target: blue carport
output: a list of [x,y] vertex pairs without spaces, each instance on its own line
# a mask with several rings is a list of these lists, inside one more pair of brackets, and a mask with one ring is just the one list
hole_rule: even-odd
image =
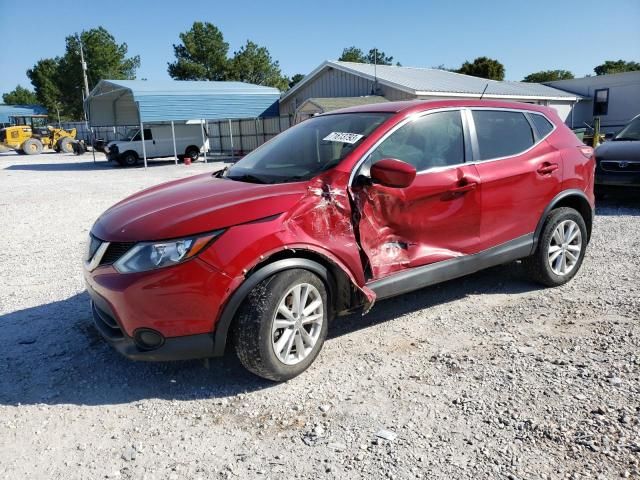
[[[278,116],[279,89],[240,82],[190,81],[101,80],[86,99],[86,109],[91,127],[140,125],[145,168],[147,163],[144,137],[144,124],[156,124],[169,123],[173,126],[175,122],[190,123],[204,123],[210,120],[219,120]],[[174,147],[174,155],[177,164],[177,155]]]

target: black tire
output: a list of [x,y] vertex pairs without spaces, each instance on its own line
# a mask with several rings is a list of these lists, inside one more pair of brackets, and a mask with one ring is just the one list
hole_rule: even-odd
[[136,152],[132,151],[126,151],[121,157],[118,161],[121,165],[128,167],[133,167],[137,165],[139,161],[139,158]]
[[200,153],[199,149],[195,146],[190,146],[186,149],[185,153],[185,157],[189,157],[191,160],[191,162],[195,162],[199,159]]
[[[278,273],[266,279],[257,285],[249,294],[238,311],[235,320],[232,331],[232,337],[236,353],[243,366],[256,375],[274,381],[286,381],[300,374],[307,369],[319,354],[327,334],[329,305],[327,291],[323,282],[318,276],[306,270],[300,269],[293,269]],[[323,304],[323,320],[319,335],[313,348],[303,360],[293,365],[288,365],[284,363],[277,357],[272,344],[272,326],[276,310],[283,298],[292,287],[305,282],[315,287],[320,294]]]
[[59,152],[64,153],[73,153],[73,139],[70,137],[61,137],[63,138],[59,139],[56,145]]
[[[576,274],[580,268],[584,257],[588,241],[587,229],[583,218],[578,211],[568,207],[561,207],[551,211],[546,218],[535,252],[529,257],[523,260],[523,264],[530,278],[535,281],[549,287],[554,287],[562,285],[571,280]],[[554,233],[559,224],[567,220],[570,220],[576,223],[580,231],[581,248],[576,262],[571,270],[565,274],[561,275],[554,272],[550,264],[549,255],[549,250]]]
[[29,138],[23,143],[21,148],[25,154],[30,155],[36,155],[42,153],[43,148],[43,144],[39,139],[35,138]]

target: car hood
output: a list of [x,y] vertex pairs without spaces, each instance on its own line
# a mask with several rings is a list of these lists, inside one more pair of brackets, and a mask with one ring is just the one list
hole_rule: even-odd
[[159,185],[142,191],[127,198],[111,207],[100,216],[92,228],[92,234],[102,240],[124,242],[167,239],[187,236],[240,224],[282,213],[288,210],[303,196],[307,189],[307,182],[300,182],[269,185],[249,183],[217,178],[208,173]]
[[599,160],[624,160],[628,161],[633,160],[640,160],[640,141],[609,141],[598,146],[595,152],[596,158]]

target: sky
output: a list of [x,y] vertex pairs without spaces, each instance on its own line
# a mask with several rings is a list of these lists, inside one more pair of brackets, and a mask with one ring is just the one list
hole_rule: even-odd
[[431,67],[442,65],[455,69],[465,61],[481,56],[496,58],[505,66],[507,80],[520,80],[527,74],[541,70],[560,69],[570,70],[578,77],[593,73],[593,68],[607,59],[640,60],[640,0],[497,0],[473,1],[451,0],[337,1],[333,0],[295,1],[252,1],[176,0],[85,2],[57,0],[48,8],[28,8],[28,22],[24,11],[12,0],[0,0],[0,94],[10,91],[18,84],[32,88],[25,71],[40,59],[64,54],[65,36],[87,29],[104,25],[118,41],[128,44],[130,55],[141,55],[141,66],[136,77],[151,79],[168,79],[167,63],[174,59],[172,44],[179,42],[179,33],[188,30],[194,21],[208,21],[219,27],[230,46],[230,55],[249,39],[268,48],[273,58],[278,61],[284,74],[308,73],[325,60],[337,59],[345,47],[354,45],[366,51],[375,46],[406,66]]

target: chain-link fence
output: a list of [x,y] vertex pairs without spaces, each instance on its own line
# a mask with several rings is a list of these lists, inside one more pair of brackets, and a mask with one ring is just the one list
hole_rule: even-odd
[[[293,122],[293,115],[261,118],[206,121],[206,130],[209,140],[209,147],[208,154],[228,156],[232,155],[243,156],[291,126]],[[139,126],[100,127],[87,128],[86,122],[62,122],[62,127],[66,129],[77,128],[77,138],[83,140],[88,144],[92,143],[92,129],[93,131],[93,138],[106,144],[110,141],[124,138],[129,129],[139,129]]]

